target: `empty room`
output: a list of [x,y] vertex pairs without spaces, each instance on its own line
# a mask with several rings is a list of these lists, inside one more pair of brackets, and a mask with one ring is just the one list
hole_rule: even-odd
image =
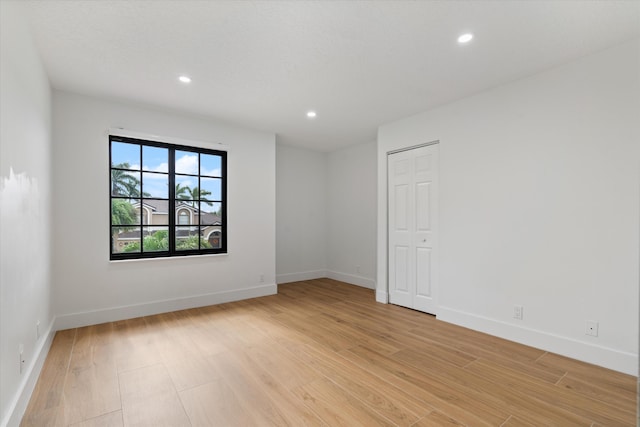
[[0,0],[0,426],[542,426],[640,426],[637,409],[640,290],[640,1],[410,1]]

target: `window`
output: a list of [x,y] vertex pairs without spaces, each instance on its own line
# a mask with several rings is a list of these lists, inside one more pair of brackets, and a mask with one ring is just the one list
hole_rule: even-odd
[[111,260],[208,254],[226,252],[226,152],[116,136],[110,136],[110,227],[111,247],[110,256]]
[[189,225],[190,223],[189,212],[183,210],[179,212],[178,219],[178,224],[181,225]]

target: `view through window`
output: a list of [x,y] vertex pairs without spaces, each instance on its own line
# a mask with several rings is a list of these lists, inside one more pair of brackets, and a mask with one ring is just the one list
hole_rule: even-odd
[[226,253],[226,152],[195,147],[189,147],[110,135],[110,221],[111,259],[124,259]]

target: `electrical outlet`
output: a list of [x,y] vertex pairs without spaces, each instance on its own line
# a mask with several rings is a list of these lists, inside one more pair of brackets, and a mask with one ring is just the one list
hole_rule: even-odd
[[360,265],[357,265],[356,267],[356,271],[358,274],[361,273],[361,269]]
[[264,276],[262,273],[259,277],[260,282],[263,283],[264,281]]
[[513,317],[514,319],[523,320],[523,306],[519,305],[515,305],[514,308]]
[[586,327],[585,334],[591,336],[597,337],[598,335],[598,331],[599,325],[597,321],[587,320],[586,323]]
[[40,336],[40,322],[41,321],[37,320],[36,325],[36,341],[39,340]]

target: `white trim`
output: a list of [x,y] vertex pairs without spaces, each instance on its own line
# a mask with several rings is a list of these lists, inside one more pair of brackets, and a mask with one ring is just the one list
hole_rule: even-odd
[[151,225],[151,221],[152,217],[151,218],[152,212],[152,208],[151,210],[149,206],[144,206],[144,203],[141,210],[146,211],[147,221],[147,222],[145,225],[144,220],[142,226],[147,225]]
[[107,129],[107,134],[113,136],[117,136],[133,138],[184,146],[211,149],[221,151],[229,151],[229,146],[221,143],[189,140],[175,137],[157,135],[141,132],[128,130],[123,128],[112,128]]
[[[184,206],[180,206],[176,211],[176,226],[182,226],[193,225],[194,222],[193,217],[193,211],[189,209],[186,209]],[[186,211],[188,216],[189,216],[189,222],[186,224],[181,224],[179,221],[181,214],[181,212],[183,212]]]
[[375,280],[368,278],[360,276],[328,270],[327,272],[327,277],[336,280],[355,285],[370,289],[375,289]]
[[33,392],[52,343],[55,335],[54,323],[55,319],[50,322],[48,329],[38,342],[34,354],[20,383],[14,398],[10,401],[5,418],[1,420],[0,426],[4,427],[9,426],[19,426]]
[[638,376],[638,354],[629,353],[537,330],[523,327],[497,320],[445,307],[440,306],[437,318],[443,321],[461,326],[547,351],[635,376]]
[[439,140],[436,140],[432,141],[407,147],[403,147],[398,149],[387,151],[387,156],[401,152],[407,151],[428,146],[438,144],[441,142]]
[[389,261],[388,250],[388,231],[389,227],[388,220],[388,156],[393,153],[410,150],[412,149],[441,143],[440,139],[409,145],[398,145],[394,144],[388,147],[383,146],[388,145],[380,142],[380,128],[379,126],[377,140],[377,202],[377,228],[376,251],[377,268],[376,269],[376,301],[382,303],[388,303],[388,265]]
[[166,262],[170,260],[191,259],[191,260],[206,257],[218,257],[229,256],[228,251],[227,253],[223,253],[201,254],[195,255],[173,256],[162,256],[147,258],[116,259],[111,259],[107,261],[110,263],[116,263],[139,262],[152,261],[154,262],[162,260]]
[[85,326],[163,313],[198,307],[213,305],[276,294],[278,287],[274,284],[254,287],[192,296],[167,300],[161,300],[145,303],[115,307],[91,311],[68,314],[56,317],[55,322],[55,329],[60,330]]
[[389,303],[388,299],[388,294],[386,291],[382,290],[376,290],[376,302],[380,303],[387,304]]
[[[390,177],[390,156],[400,154],[408,153],[404,158],[414,158],[417,153],[409,153],[415,150],[428,149],[427,152],[435,158],[432,170],[433,176],[432,201],[435,206],[432,210],[431,227],[433,242],[431,249],[431,301],[420,300],[412,297],[412,308],[434,315],[438,315],[439,301],[440,239],[440,219],[440,183],[440,140],[435,140],[411,146],[404,146],[394,150],[387,151],[384,157],[384,189],[378,188],[378,196],[384,191],[384,209],[380,209],[380,200],[378,206],[378,212],[385,225],[384,232],[384,265],[380,266],[384,271],[384,281],[377,292],[382,295],[375,297],[388,303],[390,296],[390,254],[389,250],[390,244],[390,197],[389,193]],[[377,244],[380,245],[380,217],[378,223],[379,234]],[[378,268],[377,278],[380,282],[382,270]],[[381,247],[377,248],[379,263]],[[380,163],[377,170],[380,171]],[[382,184],[378,180],[378,185]]]
[[327,277],[327,273],[326,270],[317,270],[313,271],[290,273],[286,274],[276,275],[276,283],[278,284],[309,280],[318,279]]
[[[221,230],[217,229],[214,229],[209,232],[206,238],[207,240],[208,241],[212,234],[217,232],[218,233],[219,233],[221,237]],[[213,224],[215,225],[203,226],[202,225],[200,226],[206,228],[209,227],[220,226]]]

